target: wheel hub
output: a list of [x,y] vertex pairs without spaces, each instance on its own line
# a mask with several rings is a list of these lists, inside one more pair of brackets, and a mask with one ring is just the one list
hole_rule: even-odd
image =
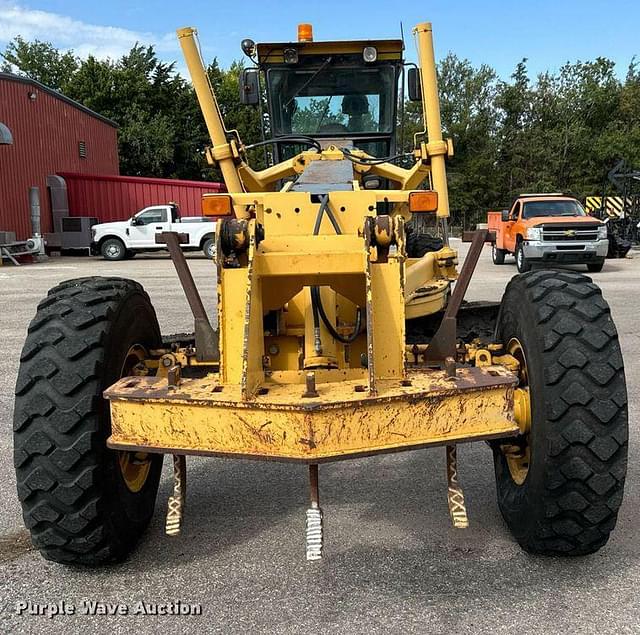
[[[522,485],[526,479],[530,462],[530,446],[529,441],[532,422],[531,406],[528,371],[526,359],[521,342],[516,338],[512,338],[507,345],[507,353],[516,358],[519,364],[518,373],[519,383],[514,392],[514,416],[521,433],[517,443],[501,446],[512,478],[516,484]],[[521,249],[518,256],[521,257]]]
[[[118,451],[118,463],[122,477],[128,489],[133,493],[137,493],[143,488],[149,474],[151,466],[151,457],[149,453],[139,452]],[[120,375],[121,378],[131,374],[135,366],[142,362],[146,356],[146,352],[143,346],[137,345],[133,345],[128,351],[123,364]]]

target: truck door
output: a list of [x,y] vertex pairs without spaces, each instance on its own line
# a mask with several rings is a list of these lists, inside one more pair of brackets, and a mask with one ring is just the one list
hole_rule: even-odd
[[171,225],[167,207],[150,207],[145,209],[136,215],[129,230],[129,246],[133,248],[157,248],[158,246],[155,241],[156,234],[165,231],[170,231]]
[[505,229],[505,246],[508,251],[515,252],[515,241],[518,223],[517,222],[520,213],[521,205],[520,201],[517,201],[514,205],[509,215],[509,220],[506,224]]

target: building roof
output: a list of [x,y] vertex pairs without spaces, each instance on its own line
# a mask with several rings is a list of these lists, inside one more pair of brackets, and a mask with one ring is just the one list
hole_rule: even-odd
[[0,72],[0,81],[5,80],[21,83],[32,86],[56,98],[101,121],[115,128],[119,127],[114,121],[92,110],[78,102],[66,96],[60,92],[45,85],[31,78],[10,73]]

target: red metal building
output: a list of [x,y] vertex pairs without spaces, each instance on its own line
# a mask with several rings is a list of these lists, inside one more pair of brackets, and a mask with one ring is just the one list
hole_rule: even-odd
[[93,175],[59,172],[58,175],[63,178],[66,185],[69,214],[73,216],[81,216],[96,217],[100,223],[127,219],[145,206],[177,202],[182,216],[201,216],[201,196],[208,192],[219,192],[225,190],[221,183],[139,177]]
[[18,239],[25,239],[32,235],[29,200],[29,187],[39,187],[41,212],[41,230],[43,234],[54,231],[47,177],[62,171],[82,173],[118,175],[119,171],[116,124],[65,96],[33,80],[0,72],[0,122],[9,128],[13,139],[12,145],[0,145],[0,230],[15,231]]

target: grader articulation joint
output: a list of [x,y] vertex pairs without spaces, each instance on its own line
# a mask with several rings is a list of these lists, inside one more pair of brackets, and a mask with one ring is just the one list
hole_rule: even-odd
[[[226,214],[217,231],[217,328],[214,332],[175,234],[163,234],[194,317],[194,335],[161,339],[154,310],[138,283],[117,278],[90,278],[63,283],[40,305],[23,352],[16,402],[16,469],[25,519],[42,554],[57,561],[96,563],[125,556],[142,533],[153,511],[163,453],[174,456],[175,485],[167,517],[167,534],[180,533],[185,500],[187,454],[291,461],[308,465],[311,495],[306,518],[307,559],[320,559],[323,547],[318,465],[323,462],[442,445],[446,447],[449,510],[455,528],[468,526],[464,496],[458,478],[456,445],[464,441],[487,440],[493,448],[500,509],[522,547],[537,553],[582,554],[596,550],[606,542],[620,504],[626,456],[626,393],[618,340],[606,303],[590,279],[571,272],[533,272],[511,280],[500,305],[463,301],[484,244],[493,238],[485,229],[474,232],[461,271],[448,232],[449,203],[444,159],[454,151],[442,135],[431,24],[415,26],[419,66],[409,70],[410,94],[421,100],[426,124],[410,153],[396,147],[398,88],[405,69],[402,40],[315,42],[308,27],[295,43],[242,44],[257,64],[241,76],[242,101],[266,91],[273,163],[260,171],[251,168],[239,133],[226,129],[196,43],[194,29],[179,29],[178,36],[213,145],[206,155],[221,170],[228,192],[203,197],[204,215]],[[93,472],[74,502],[70,493],[80,475],[70,460],[62,477],[59,463],[73,447]],[[33,453],[31,439],[41,433],[54,440],[55,453]],[[430,235],[412,224],[413,214],[428,215],[433,221]],[[67,383],[37,369],[53,365],[71,378]],[[588,466],[588,476],[573,473],[577,460]],[[52,408],[34,409],[38,396]],[[61,391],[55,404],[47,395]]]

